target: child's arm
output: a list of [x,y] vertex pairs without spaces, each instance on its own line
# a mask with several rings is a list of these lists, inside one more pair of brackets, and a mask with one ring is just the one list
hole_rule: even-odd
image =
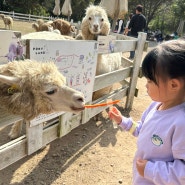
[[162,161],[148,161],[146,164],[144,172],[144,178],[151,180],[154,184],[162,184],[166,185],[170,184],[177,185],[184,185],[185,183],[185,162],[184,160],[176,159],[175,160],[170,162]]
[[139,131],[141,127],[139,123],[133,121],[132,118],[128,117],[130,118],[127,118],[123,116],[122,115],[120,111],[115,107],[114,106],[110,108],[109,113],[109,118],[115,121],[123,130],[128,131],[132,134],[137,137],[139,133]]

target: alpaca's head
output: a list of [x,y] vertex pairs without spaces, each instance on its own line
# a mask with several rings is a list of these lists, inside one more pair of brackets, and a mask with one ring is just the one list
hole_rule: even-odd
[[89,33],[98,35],[99,34],[104,35],[108,35],[108,34],[110,30],[110,25],[106,11],[101,6],[97,6],[91,5],[86,9],[86,13],[84,18],[83,21],[83,22],[87,22],[88,24]]
[[37,22],[38,25],[42,25],[44,22],[44,20],[42,19],[38,19]]
[[1,65],[0,70],[0,98],[1,106],[11,113],[19,115],[28,120],[32,119],[42,113],[46,113],[45,114],[53,112],[62,111],[77,113],[84,109],[84,97],[82,93],[75,90],[66,86],[66,82],[65,78],[58,70],[54,63],[49,63],[51,62],[44,63],[26,60],[24,61],[17,61],[11,62],[5,65]]
[[4,14],[0,14],[0,16],[3,20],[5,17],[5,15]]
[[32,23],[32,27],[35,31],[39,31],[39,25],[36,23]]

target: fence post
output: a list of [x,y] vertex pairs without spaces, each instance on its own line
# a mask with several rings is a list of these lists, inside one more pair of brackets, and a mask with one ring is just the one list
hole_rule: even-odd
[[142,59],[143,52],[146,40],[146,38],[147,34],[143,32],[139,32],[138,37],[138,39],[135,52],[135,57],[133,63],[133,69],[130,81],[130,87],[128,92],[128,96],[127,96],[125,108],[129,111],[131,110],[133,103],[136,87],[139,73],[139,72]]

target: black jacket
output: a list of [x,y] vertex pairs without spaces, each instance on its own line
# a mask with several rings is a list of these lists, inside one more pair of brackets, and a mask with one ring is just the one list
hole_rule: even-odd
[[142,14],[135,14],[130,21],[128,28],[131,29],[131,36],[137,37],[138,36],[138,32],[140,32],[144,31],[144,30],[146,26],[146,19],[144,15]]

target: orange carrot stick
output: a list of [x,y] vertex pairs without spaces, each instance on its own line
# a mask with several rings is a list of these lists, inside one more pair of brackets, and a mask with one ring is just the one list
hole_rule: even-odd
[[98,107],[105,106],[113,104],[118,104],[116,103],[120,102],[120,100],[115,100],[111,102],[97,104],[89,105],[85,105],[85,108],[94,108]]

